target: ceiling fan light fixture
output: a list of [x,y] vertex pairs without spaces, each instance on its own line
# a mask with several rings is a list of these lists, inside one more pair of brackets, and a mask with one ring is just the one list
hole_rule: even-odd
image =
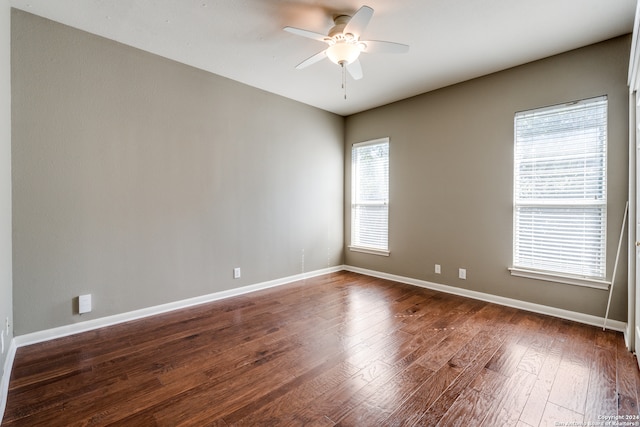
[[285,31],[310,39],[326,43],[328,47],[324,50],[315,54],[296,65],[295,69],[303,69],[326,58],[336,64],[341,66],[342,72],[342,86],[344,90],[346,100],[346,77],[347,71],[355,81],[363,78],[362,66],[358,59],[361,52],[370,53],[406,53],[410,47],[403,44],[385,41],[370,40],[361,42],[360,38],[372,17],[374,10],[366,5],[359,8],[353,16],[343,15],[334,16],[333,20],[335,25],[325,34],[293,27],[284,27]]
[[362,50],[358,44],[351,43],[345,42],[337,42],[329,47],[326,51],[327,56],[330,60],[336,64],[342,65],[346,65],[350,64],[356,60],[359,56]]

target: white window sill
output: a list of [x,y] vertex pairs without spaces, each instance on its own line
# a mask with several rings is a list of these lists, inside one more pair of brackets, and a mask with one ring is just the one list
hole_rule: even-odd
[[510,267],[509,270],[511,275],[521,277],[539,280],[554,282],[571,285],[587,287],[604,290],[608,290],[611,283],[609,281],[593,279],[567,275],[558,274],[533,270],[521,269],[523,268]]
[[349,250],[351,251],[365,253],[375,255],[384,256],[388,256],[390,255],[390,251],[381,249],[362,247],[354,246],[348,246]]

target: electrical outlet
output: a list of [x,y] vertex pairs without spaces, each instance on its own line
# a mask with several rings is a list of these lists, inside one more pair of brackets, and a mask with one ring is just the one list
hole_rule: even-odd
[[233,278],[236,279],[240,278],[241,276],[241,268],[239,267],[237,267],[233,269]]
[[466,269],[462,268],[459,268],[459,279],[466,280]]
[[441,265],[439,264],[435,264],[435,268],[434,270],[436,274],[441,274]]

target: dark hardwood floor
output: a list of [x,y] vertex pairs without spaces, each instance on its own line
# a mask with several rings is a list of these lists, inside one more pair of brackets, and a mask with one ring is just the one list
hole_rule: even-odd
[[78,426],[111,425],[134,426],[235,426],[256,425],[279,426],[521,426],[598,425],[638,425],[640,378],[634,356],[625,349],[622,334],[532,313],[343,271],[271,289],[25,347],[17,351],[10,382],[8,401],[2,426]]

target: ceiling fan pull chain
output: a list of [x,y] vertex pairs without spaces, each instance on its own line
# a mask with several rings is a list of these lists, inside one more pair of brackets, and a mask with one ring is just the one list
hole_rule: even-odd
[[344,98],[346,101],[347,97],[346,78],[346,71],[345,67],[344,62],[342,62],[340,63],[342,70],[342,86],[344,93]]

